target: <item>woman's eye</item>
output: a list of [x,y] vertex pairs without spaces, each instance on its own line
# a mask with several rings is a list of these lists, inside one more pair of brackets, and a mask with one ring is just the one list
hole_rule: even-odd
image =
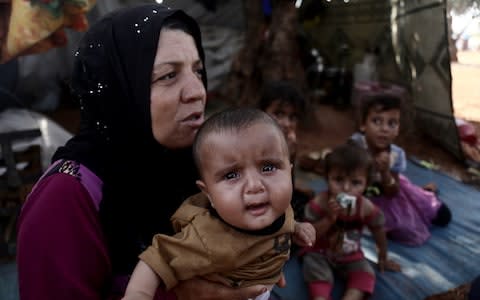
[[224,179],[229,180],[231,180],[239,177],[239,174],[236,172],[228,172],[228,173],[224,175]]
[[165,75],[159,77],[158,80],[168,80],[174,78],[176,76],[176,72],[171,72],[169,73],[168,73]]
[[203,76],[203,68],[199,68],[195,70],[196,73],[199,78],[202,78]]
[[265,165],[262,170],[264,172],[272,172],[276,170],[277,169],[274,165],[268,164],[269,165]]

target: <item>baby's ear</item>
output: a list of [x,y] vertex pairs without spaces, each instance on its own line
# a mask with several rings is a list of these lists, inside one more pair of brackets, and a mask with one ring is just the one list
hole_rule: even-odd
[[205,195],[208,199],[209,200],[212,207],[214,207],[213,203],[209,194],[208,191],[206,184],[201,180],[197,180],[196,183],[196,184],[199,188]]
[[207,188],[205,184],[202,180],[197,180],[196,183],[197,187],[206,195],[208,196],[208,192]]

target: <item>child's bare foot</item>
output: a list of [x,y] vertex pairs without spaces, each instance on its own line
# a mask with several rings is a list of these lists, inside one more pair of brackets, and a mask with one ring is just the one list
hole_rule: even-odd
[[423,189],[429,191],[433,193],[436,193],[438,190],[438,188],[436,184],[432,182],[429,183],[423,186]]
[[379,260],[377,263],[377,267],[381,273],[386,272],[384,271],[397,272],[401,272],[401,268],[400,264],[390,259],[379,259]]

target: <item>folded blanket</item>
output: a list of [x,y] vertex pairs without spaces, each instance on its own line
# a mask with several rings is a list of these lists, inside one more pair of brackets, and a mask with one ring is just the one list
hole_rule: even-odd
[[0,63],[3,63],[15,57],[22,55],[38,53],[46,51],[52,48],[64,46],[67,42],[66,35],[64,31],[65,28],[70,28],[77,31],[83,31],[87,29],[88,23],[85,14],[88,11],[95,5],[96,0],[0,0],[0,46],[1,50],[0,57]]

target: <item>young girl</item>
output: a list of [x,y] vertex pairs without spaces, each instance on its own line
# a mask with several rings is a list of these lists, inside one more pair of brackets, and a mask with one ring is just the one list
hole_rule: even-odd
[[365,258],[361,248],[362,231],[365,226],[369,228],[376,243],[378,254],[378,266],[381,271],[387,269],[399,272],[400,266],[396,263],[387,259],[387,243],[383,227],[384,221],[382,212],[367,198],[363,196],[367,184],[372,162],[368,153],[362,148],[353,144],[346,144],[336,148],[325,157],[325,168],[328,190],[318,195],[308,203],[305,209],[305,215],[307,220],[313,223],[316,230],[317,240],[314,247],[305,249],[303,269],[305,279],[308,284],[311,299],[318,300],[330,299],[330,294],[333,284],[334,273],[339,273],[347,278],[346,290],[342,299],[362,299],[373,293],[375,282],[375,273],[370,264]]
[[451,220],[451,213],[448,207],[438,199],[434,193],[426,190],[412,183],[407,177],[401,174],[406,171],[406,156],[404,150],[392,143],[399,133],[401,109],[401,100],[397,97],[386,95],[379,95],[368,99],[362,106],[360,127],[361,133],[355,133],[350,139],[367,149],[371,154],[374,160],[373,186],[372,190],[375,194],[370,197],[374,203],[381,208],[385,216],[385,223],[388,237],[393,240],[407,245],[418,246],[425,242],[430,236],[429,228],[432,224],[445,227]]

